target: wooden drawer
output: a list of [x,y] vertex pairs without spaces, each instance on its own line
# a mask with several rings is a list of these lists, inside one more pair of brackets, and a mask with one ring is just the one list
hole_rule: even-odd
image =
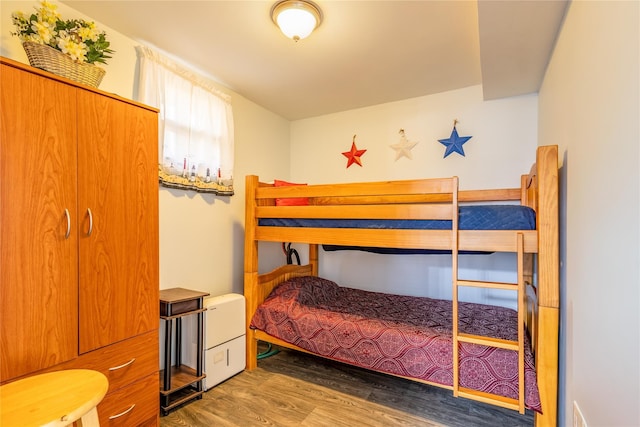
[[109,381],[109,393],[153,373],[157,374],[159,370],[159,340],[158,331],[156,330],[93,351],[80,356],[74,360],[57,366],[49,370],[72,369],[92,369],[103,373]]
[[158,374],[159,366],[159,340],[158,331],[156,330],[91,352],[81,356],[78,361],[84,368],[97,370],[106,375],[109,382],[109,393],[152,373]]
[[118,426],[129,427],[144,425],[158,425],[159,421],[159,379],[157,374],[154,373],[141,380],[106,395],[102,402],[98,406],[98,413],[101,427],[109,426],[114,427]]

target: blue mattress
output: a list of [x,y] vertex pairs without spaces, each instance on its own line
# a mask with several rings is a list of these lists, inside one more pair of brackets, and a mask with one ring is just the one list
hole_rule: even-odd
[[[536,224],[535,211],[529,207],[517,205],[470,205],[459,207],[459,230],[535,230]],[[374,220],[368,219],[364,220],[352,219],[295,219],[265,218],[259,220],[259,226],[302,227],[325,228],[356,228],[379,229],[451,229],[451,221],[445,220]],[[401,249],[323,245],[324,250],[337,250],[354,249],[380,253],[408,254],[439,253],[450,253],[450,251],[438,251],[419,249]]]
[[[470,205],[459,207],[459,229],[464,230],[535,230],[535,213],[531,208],[518,205]],[[380,229],[451,229],[451,221],[445,220],[391,220],[327,219],[297,219],[265,218],[259,220],[259,226],[302,227],[327,228],[357,228]]]

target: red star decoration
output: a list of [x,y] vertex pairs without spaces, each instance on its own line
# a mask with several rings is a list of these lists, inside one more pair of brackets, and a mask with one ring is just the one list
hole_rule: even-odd
[[350,151],[342,152],[342,153],[348,160],[346,168],[348,168],[355,163],[362,167],[362,165],[360,157],[367,151],[366,149],[362,150],[358,150],[355,144],[355,136],[354,134],[352,145]]

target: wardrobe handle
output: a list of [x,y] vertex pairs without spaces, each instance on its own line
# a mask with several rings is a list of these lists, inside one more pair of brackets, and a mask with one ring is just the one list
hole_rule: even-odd
[[137,404],[132,404],[128,409],[120,413],[109,417],[110,420],[112,420],[120,417],[125,415],[131,411],[133,410],[136,405]]
[[64,239],[68,239],[69,238],[71,230],[71,223],[69,210],[65,208],[65,215],[67,223],[67,228]]
[[89,217],[89,229],[87,233],[87,236],[91,236],[93,228],[93,219],[92,212],[90,208],[87,208],[87,213]]
[[135,361],[135,358],[132,358],[131,360],[125,363],[118,366],[107,368],[110,370],[108,371],[113,371],[121,369],[130,365]]

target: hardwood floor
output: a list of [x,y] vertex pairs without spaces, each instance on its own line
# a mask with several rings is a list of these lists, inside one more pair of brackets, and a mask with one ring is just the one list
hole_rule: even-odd
[[296,352],[282,350],[276,355],[260,360],[257,369],[251,372],[245,371],[206,392],[201,400],[194,401],[160,418],[160,427],[189,426],[285,426],[322,426],[341,427],[372,426],[520,427],[533,426],[533,414],[528,410],[523,416],[517,412],[461,398],[454,398],[451,391],[357,368]]

